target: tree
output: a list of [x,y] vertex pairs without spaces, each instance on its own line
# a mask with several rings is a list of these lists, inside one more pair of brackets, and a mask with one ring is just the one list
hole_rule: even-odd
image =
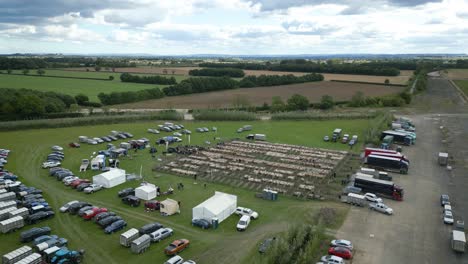
[[83,105],[84,103],[89,101],[89,97],[87,95],[81,94],[79,94],[75,96],[75,99],[78,105]]
[[45,71],[42,69],[38,69],[37,72],[37,74],[41,76],[45,74]]
[[332,97],[328,95],[323,95],[321,99],[320,106],[319,104],[320,109],[329,109],[333,108],[334,104],[334,101]]
[[29,69],[25,69],[21,72],[25,75],[28,75],[29,73]]
[[308,109],[309,105],[309,100],[304,96],[297,94],[296,94],[292,96],[287,100],[287,106],[288,110],[295,111],[300,110],[304,111]]
[[7,73],[10,74],[12,73],[12,70],[11,69],[7,69]]
[[389,79],[385,79],[384,84],[389,85],[387,84],[391,84],[390,83]]
[[285,108],[285,103],[283,101],[280,96],[274,96],[272,99],[271,111],[274,112],[279,112],[284,111],[286,107]]
[[95,66],[94,70],[95,68],[95,71],[99,72],[101,69],[101,67],[99,66]]
[[114,80],[114,76],[110,75],[112,76],[109,76],[109,80]]
[[357,91],[352,97],[350,102],[350,106],[354,107],[358,107],[365,106],[365,99],[364,95],[362,91]]
[[17,106],[17,112],[25,116],[37,116],[45,113],[45,106],[43,102],[38,96],[34,95],[28,95],[24,96],[20,96],[18,99]]

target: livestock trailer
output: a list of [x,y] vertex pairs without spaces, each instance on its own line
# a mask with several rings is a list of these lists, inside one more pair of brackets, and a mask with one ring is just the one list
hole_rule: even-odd
[[131,251],[136,254],[139,254],[145,251],[149,247],[151,243],[151,239],[149,235],[145,234],[131,242]]
[[15,263],[16,264],[40,264],[42,263],[42,259],[41,255],[37,253],[34,253],[26,257]]
[[6,219],[10,218],[9,213],[18,209],[15,207],[10,207],[0,210],[0,221],[6,220]]
[[32,248],[28,246],[24,246],[20,248],[19,248],[4,255],[3,254],[2,260],[2,264],[11,264],[15,263],[24,258],[32,254],[33,252]]
[[131,246],[131,242],[138,238],[139,236],[139,232],[137,229],[133,228],[125,232],[120,235],[120,244],[124,246],[125,247],[129,247]]
[[0,201],[8,201],[15,200],[16,198],[16,194],[13,192],[6,192],[8,193],[4,193],[0,194]]
[[7,201],[5,202],[0,202],[0,210],[10,207],[16,206],[17,205],[16,201]]
[[2,233],[6,233],[17,230],[18,229],[24,226],[24,221],[23,217],[19,216],[17,216],[0,222],[0,230]]

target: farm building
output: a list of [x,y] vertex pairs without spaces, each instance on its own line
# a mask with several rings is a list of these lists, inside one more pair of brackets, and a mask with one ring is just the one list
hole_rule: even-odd
[[95,184],[99,184],[103,185],[104,188],[111,188],[120,184],[124,183],[126,179],[125,170],[114,168],[112,168],[107,172],[94,176],[93,177],[93,183]]
[[160,212],[163,214],[168,215],[172,215],[176,213],[180,213],[179,204],[177,201],[168,198],[160,203]]
[[135,196],[143,200],[151,200],[157,196],[157,188],[156,186],[152,184],[147,183],[135,189]]
[[215,195],[214,195],[202,203],[198,205],[192,209],[192,219],[205,219],[211,221],[211,219],[216,218],[218,219],[220,223],[234,213],[237,207],[237,196],[221,192],[215,192]]

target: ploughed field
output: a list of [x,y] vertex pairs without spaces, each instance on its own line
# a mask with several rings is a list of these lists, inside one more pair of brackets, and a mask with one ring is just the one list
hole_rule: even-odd
[[[273,202],[255,198],[255,192],[246,188],[208,182],[198,179],[195,185],[194,178],[177,176],[167,173],[155,172],[151,169],[161,163],[157,159],[167,160],[161,153],[165,146],[158,146],[157,158],[153,159],[147,149],[129,153],[132,157],[120,158],[120,167],[131,173],[141,174],[144,180],[155,184],[165,191],[171,186],[175,189],[175,194],[156,198],[160,200],[171,198],[181,202],[181,214],[165,217],[156,212],[145,212],[142,206],[134,208],[123,204],[117,196],[118,190],[129,187],[137,187],[140,182],[132,181],[110,189],[105,189],[93,194],[85,194],[69,188],[49,175],[47,170],[40,167],[53,145],[61,145],[64,149],[65,157],[62,166],[71,170],[79,177],[90,179],[99,172],[94,171],[79,172],[79,167],[82,159],[89,158],[93,153],[106,148],[105,143],[96,146],[83,144],[78,148],[69,148],[68,143],[75,141],[82,135],[92,137],[109,135],[111,130],[125,131],[133,134],[135,139],[147,137],[153,146],[156,139],[172,134],[166,132],[156,135],[146,132],[148,128],[157,128],[157,122],[121,124],[3,132],[0,133],[0,147],[12,150],[6,168],[19,176],[19,180],[27,185],[42,189],[46,199],[57,214],[53,219],[32,226],[50,226],[53,234],[69,239],[69,249],[82,249],[86,251],[83,263],[162,263],[168,259],[162,251],[172,240],[183,238],[190,239],[191,246],[180,254],[185,259],[192,259],[200,263],[235,263],[248,263],[261,241],[286,230],[292,224],[303,223],[305,219],[313,219],[314,213],[323,207],[335,207],[338,211],[338,215],[342,220],[348,208],[340,203],[299,200],[286,196],[280,196],[278,201]],[[223,139],[239,137],[244,138],[247,133],[266,133],[268,141],[339,150],[349,150],[347,144],[323,142],[323,136],[332,132],[335,127],[341,127],[344,133],[355,134],[362,138],[370,120],[335,120],[329,121],[261,122],[184,122],[185,127],[192,131],[191,144],[202,145],[216,137]],[[191,226],[192,208],[213,195],[215,190],[238,195],[238,206],[251,208],[259,213],[260,218],[252,222],[247,230],[241,233],[236,231],[235,226],[240,217],[233,215],[222,222],[217,230],[204,230]],[[59,213],[58,208],[70,200],[80,200],[89,202],[97,206],[105,207],[121,216],[129,224],[125,229],[108,236],[95,224],[73,215]],[[144,253],[139,255],[132,254],[129,249],[119,245],[119,235],[130,228],[137,228],[154,221],[174,229],[174,236],[153,245]],[[28,226],[19,231],[1,236],[0,251],[2,255],[21,246],[19,239],[19,233],[32,227]],[[198,133],[194,131],[198,127],[214,127],[218,128],[218,132]],[[252,131],[239,134],[235,130],[246,124],[254,126]],[[331,183],[337,186],[342,179],[340,175],[335,179],[331,179]],[[184,183],[184,190],[177,190],[177,183]],[[127,140],[114,141],[115,145]],[[187,144],[184,136],[181,144]],[[207,183],[206,190],[203,183]]]
[[306,96],[310,102],[320,102],[322,95],[331,95],[335,101],[349,101],[356,92],[361,91],[364,95],[373,97],[394,94],[403,91],[406,87],[389,86],[366,84],[334,82],[323,81],[325,82],[316,82],[297,84],[265,87],[245,88],[204,93],[170,97],[127,104],[116,105],[115,107],[126,109],[136,108],[155,109],[165,109],[169,108],[186,109],[219,108],[231,107],[240,97],[247,100],[252,105],[260,106],[265,103],[271,104],[272,96],[279,96],[285,101],[294,94],[300,94]]

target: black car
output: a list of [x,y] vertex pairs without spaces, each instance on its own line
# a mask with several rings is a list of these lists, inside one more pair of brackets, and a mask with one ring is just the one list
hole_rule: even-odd
[[105,228],[105,233],[110,234],[112,234],[114,232],[122,229],[126,227],[124,226],[127,226],[127,223],[123,220],[118,220]]
[[84,191],[85,188],[90,186],[91,185],[93,184],[91,183],[82,183],[78,185],[76,189],[76,190],[80,192],[83,191]]
[[38,237],[45,235],[49,235],[51,232],[51,228],[49,227],[44,227],[38,228],[40,227],[35,227],[31,229],[23,232],[20,235],[20,240],[22,243],[26,243],[31,241]]
[[131,195],[130,195],[123,198],[122,197],[122,202],[129,205],[133,207],[137,207],[139,206],[141,202],[139,198],[135,196]]
[[163,228],[163,225],[157,222],[153,222],[145,225],[139,229],[139,231],[140,235],[149,234],[155,231],[161,229],[159,228]]
[[90,206],[92,205],[86,202],[77,202],[79,203],[75,203],[70,206],[69,209],[70,214],[77,214],[80,209],[86,206]]
[[35,224],[43,220],[51,218],[56,214],[52,211],[43,211],[41,212],[35,213],[29,216],[26,220],[27,223],[30,224]]
[[134,136],[132,134],[127,132],[123,132],[124,135],[129,138],[132,138]]
[[32,199],[39,199],[43,198],[42,194],[28,194],[24,196],[21,198],[25,201]]
[[112,135],[110,135],[106,137],[110,138],[113,142],[114,141],[118,140],[118,138]]
[[100,227],[105,228],[115,222],[123,219],[119,216],[109,216],[107,217],[102,219],[97,222]]
[[135,191],[134,188],[127,188],[125,189],[124,189],[118,192],[118,197],[125,197],[131,195],[135,195]]
[[32,200],[25,201],[21,204],[25,207],[29,208],[33,207],[33,204],[36,203],[46,203],[46,200],[44,199],[30,199]]
[[112,212],[103,212],[101,213],[100,213],[93,217],[93,221],[96,222],[97,222],[107,217],[111,216],[115,216],[116,214]]
[[192,225],[194,226],[201,227],[203,229],[208,229],[211,225],[212,224],[208,221],[204,219],[193,219],[192,221]]

